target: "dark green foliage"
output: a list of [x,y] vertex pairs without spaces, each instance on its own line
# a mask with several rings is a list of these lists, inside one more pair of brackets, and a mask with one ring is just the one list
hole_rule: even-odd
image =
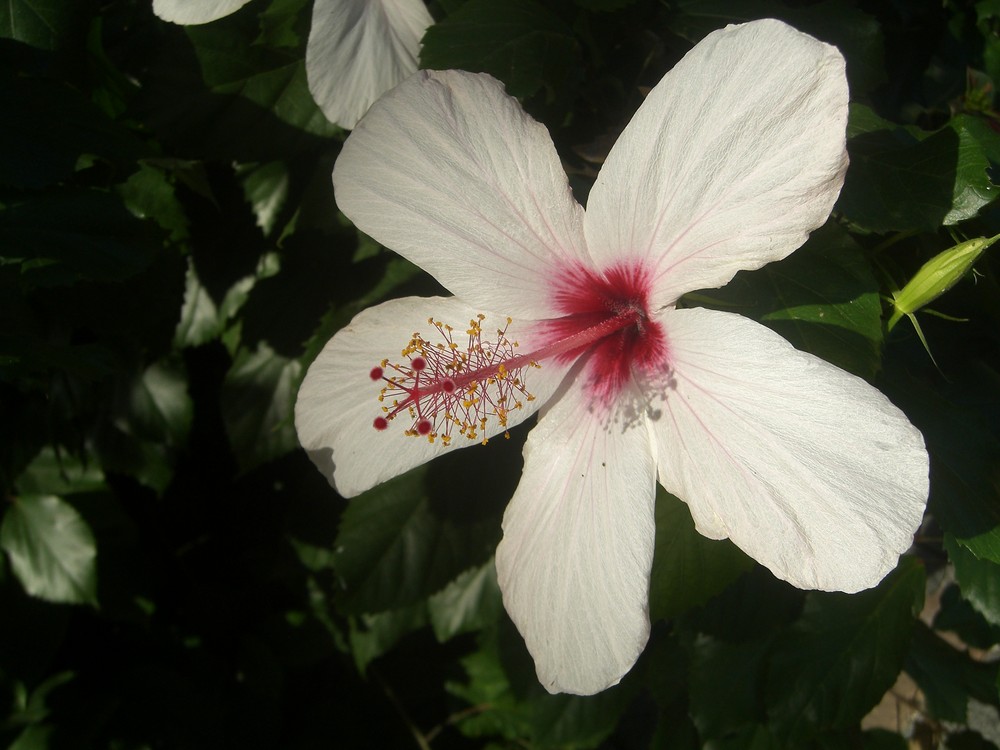
[[[912,736],[956,750],[996,750],[1000,627],[1000,278],[996,245],[984,251],[970,273],[916,315],[923,342],[908,319],[887,330],[894,296],[927,261],[963,240],[1000,234],[996,197],[1000,164],[1000,3],[690,0],[437,0],[421,55],[423,66],[490,72],[547,127],[582,200],[611,144],[651,86],[703,35],[728,23],[775,16],[842,48],[852,96],[847,182],[831,219],[789,258],[682,300],[744,314],[882,389],[923,432],[932,460],[929,514],[912,550],[877,588],[854,595],[799,591],[773,578],[728,542],[700,537],[683,502],[660,492],[650,602],[652,639],[635,668],[614,688],[587,698],[545,693],[519,634],[504,613],[492,561],[504,508],[518,482],[526,425],[503,440],[451,454],[345,502],[297,446],[292,411],[301,378],[323,344],[361,309],[392,297],[442,292],[425,274],[358,233],[337,210],[329,175],[346,133],[326,121],[309,95],[303,63],[311,0],[254,0],[238,13],[208,25],[184,28],[158,21],[148,0],[9,0],[0,11],[0,706],[0,746],[21,750],[183,748],[550,748],[776,750],[805,748],[903,750]],[[882,700],[917,706],[914,721],[900,725],[865,717]]]

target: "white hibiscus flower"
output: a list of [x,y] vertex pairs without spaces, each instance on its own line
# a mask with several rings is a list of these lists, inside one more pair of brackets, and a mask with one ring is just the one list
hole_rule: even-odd
[[[314,0],[311,25],[306,52],[306,70],[310,92],[328,120],[347,129],[352,128],[378,97],[417,70],[421,37],[433,21],[422,0]],[[208,23],[229,15],[245,5],[250,0],[153,0],[153,11],[163,19],[174,23],[191,25]]]
[[722,29],[707,36],[655,87],[613,147],[590,193],[586,211],[575,201],[546,128],[531,119],[492,77],[461,72],[419,72],[378,101],[346,141],[333,173],[337,204],[360,229],[433,274],[454,297],[397,299],[362,312],[330,341],[306,374],[295,409],[299,440],[342,495],[351,497],[446,451],[502,433],[537,410],[540,418],[526,440],[521,481],[506,511],[496,564],[505,607],[525,639],[542,684],[551,692],[594,693],[618,682],[640,655],[649,635],[648,584],[654,545],[655,482],[687,502],[699,532],[714,539],[727,538],[781,578],[799,587],[854,592],[877,584],[909,546],[928,497],[928,460],[921,435],[881,393],[862,380],[793,347],[772,331],[736,314],[674,306],[684,292],[723,285],[740,269],[755,269],[788,255],[826,220],[844,182],[848,90],[840,52],[777,21],[765,20]]
[[231,14],[247,4],[251,0],[153,0],[153,10],[156,15],[165,21],[185,25],[198,25],[212,22]]

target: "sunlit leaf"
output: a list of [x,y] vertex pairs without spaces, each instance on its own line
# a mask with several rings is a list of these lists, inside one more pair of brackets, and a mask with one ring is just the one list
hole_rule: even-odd
[[958,543],[953,534],[945,533],[944,546],[948,553],[949,558],[955,567],[955,575],[963,596],[989,622],[994,625],[1000,625],[1000,565],[990,559],[980,559],[974,552]]
[[199,346],[221,335],[225,323],[212,297],[199,280],[193,265],[189,263],[186,275],[183,305],[175,333],[174,343],[178,347]]
[[266,236],[271,236],[275,231],[279,214],[287,201],[288,197],[290,175],[286,164],[277,161],[264,164],[243,167],[239,171],[246,197],[253,209],[258,225]]
[[874,232],[921,230],[931,231],[942,225],[951,225],[972,217],[997,196],[997,190],[987,174],[989,162],[978,139],[960,120],[932,133],[900,128],[877,130],[856,134],[848,142],[851,164],[837,207],[855,225]]
[[7,508],[0,531],[0,545],[9,556],[13,572],[29,594],[52,602],[97,604],[96,556],[97,552],[94,537],[87,523],[72,506],[58,497],[51,495],[21,495]]
[[178,362],[161,361],[148,367],[131,382],[127,399],[127,418],[131,433],[139,437],[177,446],[184,443],[190,428],[193,412],[193,406],[187,390],[187,380],[185,372]]

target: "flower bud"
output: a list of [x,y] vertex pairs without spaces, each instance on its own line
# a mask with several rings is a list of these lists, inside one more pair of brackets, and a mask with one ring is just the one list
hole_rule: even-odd
[[1000,239],[1000,234],[991,238],[975,238],[956,245],[940,253],[924,264],[904,287],[893,295],[894,310],[889,327],[904,315],[908,315],[922,308],[952,287],[966,274],[985,249]]

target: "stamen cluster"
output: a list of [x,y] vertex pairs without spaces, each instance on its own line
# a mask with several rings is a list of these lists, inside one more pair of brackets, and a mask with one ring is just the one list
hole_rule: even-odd
[[495,418],[500,427],[506,428],[510,411],[523,408],[523,402],[535,399],[526,389],[523,377],[526,367],[540,367],[534,360],[516,354],[518,343],[507,338],[507,330],[512,321],[509,317],[503,328],[496,328],[496,341],[483,341],[483,322],[486,316],[480,313],[466,328],[467,342],[461,345],[455,341],[453,327],[430,317],[427,322],[436,330],[439,341],[432,343],[415,332],[401,354],[403,361],[395,363],[385,359],[369,372],[372,380],[385,382],[378,397],[383,415],[373,421],[375,429],[384,430],[395,417],[405,413],[412,422],[404,434],[414,437],[425,437],[432,443],[439,438],[444,445],[449,445],[454,433],[486,444],[489,422]]

